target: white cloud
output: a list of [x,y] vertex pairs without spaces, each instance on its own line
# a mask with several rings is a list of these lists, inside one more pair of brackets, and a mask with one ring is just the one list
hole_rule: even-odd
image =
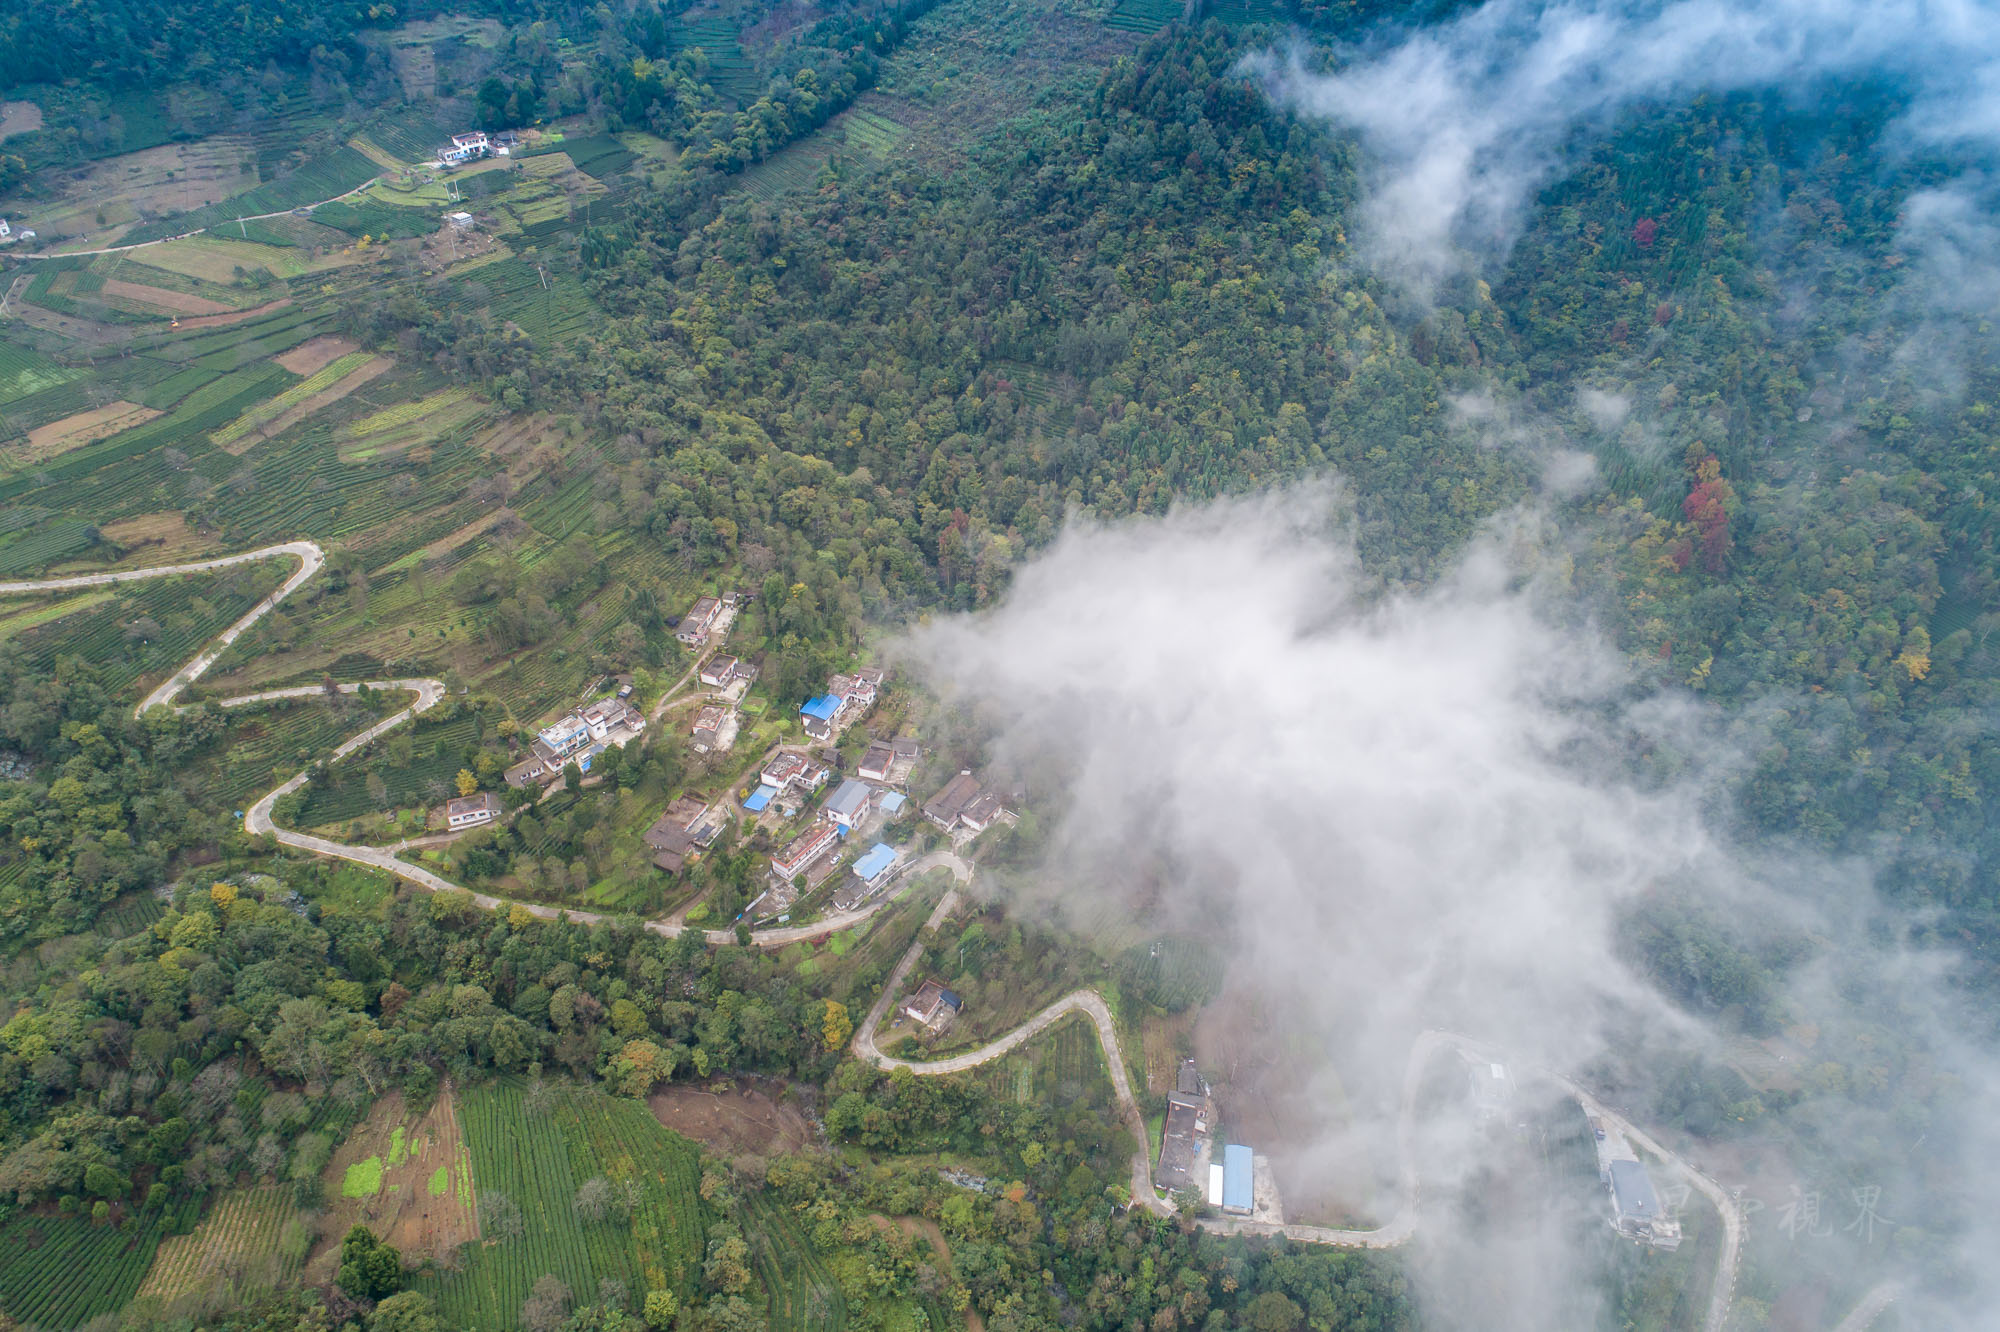
[[1909,89],[1910,106],[1894,133],[1914,143],[1991,149],[2000,145],[2000,10],[1989,0],[1772,0],[1752,6],[1723,0],[1677,0],[1663,4],[1536,4],[1528,0],[1492,0],[1457,19],[1416,31],[1329,74],[1313,73],[1297,57],[1251,61],[1275,96],[1354,130],[1368,153],[1370,178],[1359,239],[1364,257],[1417,296],[1428,298],[1447,275],[1508,249],[1537,190],[1558,174],[1578,131],[1599,132],[1624,109],[1644,100],[1775,86],[1790,95],[1811,95],[1823,80],[1881,75]]

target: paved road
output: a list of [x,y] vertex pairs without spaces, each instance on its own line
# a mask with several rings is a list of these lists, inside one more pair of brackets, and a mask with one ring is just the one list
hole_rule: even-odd
[[288,555],[300,560],[300,568],[282,585],[224,631],[211,644],[141,701],[135,713],[141,714],[155,706],[168,705],[188,685],[201,676],[239,636],[317,573],[324,565],[324,553],[315,541],[297,541],[266,547],[236,555],[180,564],[45,579],[0,583],[0,595],[33,594],[96,587],[228,568]]
[[[967,1070],[1004,1055],[1074,1011],[1086,1014],[1096,1029],[1121,1108],[1135,1139],[1131,1187],[1133,1201],[1163,1215],[1174,1211],[1152,1188],[1150,1135],[1132,1089],[1110,1008],[1095,990],[1073,991],[989,1044],[947,1059],[920,1063],[892,1058],[881,1053],[874,1037],[924,947],[921,932],[895,967],[853,1041],[856,1054],[879,1067],[932,1076]],[[1491,1049],[1451,1032],[1427,1031],[1414,1042],[1406,1067],[1397,1131],[1401,1206],[1389,1223],[1370,1231],[1204,1217],[1197,1224],[1223,1233],[1280,1233],[1307,1243],[1383,1248],[1405,1243],[1415,1232],[1418,1196],[1414,1118],[1417,1086],[1431,1056],[1446,1045],[1478,1058],[1494,1057]],[[216,559],[142,569],[0,583],[0,596],[85,588],[220,569],[286,555],[300,559],[300,569],[141,702],[138,712],[166,705],[209,668],[227,647],[324,566],[324,552],[312,541],[297,541]],[[1726,1190],[1560,1073],[1543,1070],[1582,1104],[1641,1147],[1682,1170],[1724,1217],[1725,1236],[1705,1326],[1708,1332],[1721,1332],[1733,1294],[1743,1233],[1743,1213]],[[258,799],[245,814],[245,829],[291,848],[379,868],[429,892],[466,891],[438,874],[396,858],[394,849],[351,845],[277,827],[270,814],[277,800],[301,788],[311,776],[308,769]],[[805,924],[749,932],[753,947],[774,949],[860,924],[903,895],[931,868],[947,867],[957,880],[928,919],[924,933],[937,929],[954,911],[974,868],[947,849],[919,859],[897,888],[851,910]],[[404,690],[417,696],[408,707],[379,720],[334,749],[334,762],[441,701],[446,687],[435,679],[401,678],[364,683],[371,688]],[[511,901],[487,894],[467,893],[483,910],[520,907],[535,917],[593,923],[610,918],[602,914]],[[1898,1292],[1891,1282],[1870,1292],[1837,1332],[1856,1332],[1877,1317]],[[324,694],[323,686],[297,686],[221,700],[223,707]],[[734,930],[708,930],[703,937],[714,946],[738,942]],[[671,921],[648,921],[645,927],[668,937],[683,932]],[[692,667],[656,705],[655,716],[695,672]],[[337,686],[342,693],[358,693],[361,682]]]
[[1864,1332],[1902,1294],[1901,1283],[1892,1280],[1883,1282],[1867,1292],[1853,1311],[1836,1326],[1833,1332]]
[[[1006,1034],[981,1047],[945,1059],[919,1062],[886,1056],[878,1047],[876,1035],[925,945],[921,934],[897,965],[853,1040],[856,1056],[884,1070],[905,1069],[917,1075],[936,1076],[968,1070],[1005,1055],[1073,1012],[1084,1012],[1095,1025],[1119,1102],[1134,1135],[1131,1189],[1134,1202],[1160,1214],[1172,1214],[1173,1206],[1159,1197],[1151,1183],[1151,1136],[1130,1085],[1112,1014],[1099,993],[1081,989],[1055,1001]],[[1491,1060],[1498,1054],[1491,1047],[1454,1033],[1432,1030],[1418,1036],[1407,1058],[1397,1125],[1400,1205],[1396,1214],[1382,1227],[1364,1230],[1253,1221],[1234,1217],[1202,1217],[1195,1224],[1215,1233],[1280,1235],[1311,1244],[1380,1249],[1401,1246],[1416,1235],[1419,1197],[1415,1117],[1417,1095],[1425,1069],[1438,1051],[1449,1048],[1476,1059]],[[1541,1070],[1578,1100],[1582,1107],[1627,1135],[1628,1139],[1679,1169],[1716,1207],[1724,1222],[1724,1245],[1717,1264],[1705,1326],[1706,1332],[1723,1332],[1739,1267],[1743,1227],[1742,1212],[1729,1192],[1562,1074]],[[1860,1332],[1895,1295],[1894,1287],[1874,1290],[1850,1319],[1837,1332]],[[957,904],[957,889],[948,892],[925,927],[925,934],[939,928]]]
[[1731,1193],[1680,1156],[1667,1149],[1625,1117],[1607,1107],[1569,1077],[1553,1070],[1539,1070],[1571,1094],[1587,1113],[1596,1115],[1625,1135],[1628,1141],[1672,1165],[1714,1205],[1723,1222],[1724,1235],[1704,1326],[1707,1332],[1721,1332],[1726,1325],[1738,1275],[1745,1224],[1742,1208]]

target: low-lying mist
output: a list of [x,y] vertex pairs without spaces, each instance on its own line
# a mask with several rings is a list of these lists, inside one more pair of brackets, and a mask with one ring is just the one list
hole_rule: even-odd
[[[1411,1040],[1437,1026],[1493,1043],[1518,1062],[1574,1072],[1616,1070],[1642,1122],[1645,1068],[1679,1051],[1714,1054],[1724,1040],[1636,971],[1620,930],[1652,894],[1694,891],[1712,910],[1818,941],[1823,953],[1791,976],[1796,1021],[1885,984],[1910,1023],[1937,1022],[1940,1051],[1953,1042],[1942,996],[1949,969],[1884,940],[1880,955],[1859,961],[1840,951],[1875,919],[1865,866],[1815,864],[1779,848],[1729,846],[1712,811],[1732,764],[1712,715],[1687,697],[1642,686],[1569,589],[1563,544],[1533,512],[1492,525],[1446,578],[1418,592],[1376,588],[1355,560],[1331,485],[1104,524],[1078,515],[989,612],[930,622],[900,645],[909,666],[988,735],[991,767],[1026,783],[1047,835],[1039,863],[1014,875],[986,875],[1017,911],[1046,911],[1086,925],[1112,947],[1170,931],[1198,938],[1227,955],[1230,995],[1262,1016],[1245,1042],[1267,1048],[1317,1122],[1290,1150],[1294,1179],[1343,1198],[1361,1225],[1395,1210],[1394,1121]],[[1515,1217],[1497,1228],[1429,1207],[1413,1267],[1437,1327],[1584,1327],[1596,1320],[1567,1225]],[[1474,1183],[1491,1153],[1469,1119],[1425,1148],[1438,1197]],[[1880,1105],[1841,1105],[1818,1120],[1832,1136],[1866,1134],[1876,1161],[1898,1160],[1911,1135]],[[1934,1125],[1929,1151],[1966,1153],[1965,1165],[1997,1159],[1961,1126]],[[1987,1067],[1959,1047],[1963,1077]]]

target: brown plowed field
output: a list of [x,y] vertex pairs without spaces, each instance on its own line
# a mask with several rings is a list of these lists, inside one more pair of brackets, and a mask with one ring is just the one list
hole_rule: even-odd
[[811,1121],[797,1104],[755,1087],[740,1084],[712,1089],[689,1084],[672,1085],[653,1094],[647,1101],[656,1118],[667,1127],[729,1155],[768,1155],[808,1150],[817,1143]]
[[[384,1095],[336,1152],[323,1178],[328,1217],[321,1233],[328,1237],[307,1263],[307,1280],[331,1280],[337,1264],[340,1240],[355,1223],[364,1224],[407,1256],[440,1256],[479,1238],[469,1157],[456,1116],[454,1095],[447,1087],[423,1115],[410,1115],[400,1094]],[[372,1193],[347,1197],[353,1179],[373,1176],[369,1161],[379,1162],[379,1187]],[[441,1191],[431,1190],[442,1179]]]

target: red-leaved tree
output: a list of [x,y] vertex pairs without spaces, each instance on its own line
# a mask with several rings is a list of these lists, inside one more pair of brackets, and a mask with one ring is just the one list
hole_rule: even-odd
[[1722,571],[1730,548],[1729,511],[1733,501],[1733,488],[1721,477],[1719,460],[1704,451],[1695,461],[1695,484],[1683,504],[1684,517],[1694,529],[1701,567],[1711,574]]

